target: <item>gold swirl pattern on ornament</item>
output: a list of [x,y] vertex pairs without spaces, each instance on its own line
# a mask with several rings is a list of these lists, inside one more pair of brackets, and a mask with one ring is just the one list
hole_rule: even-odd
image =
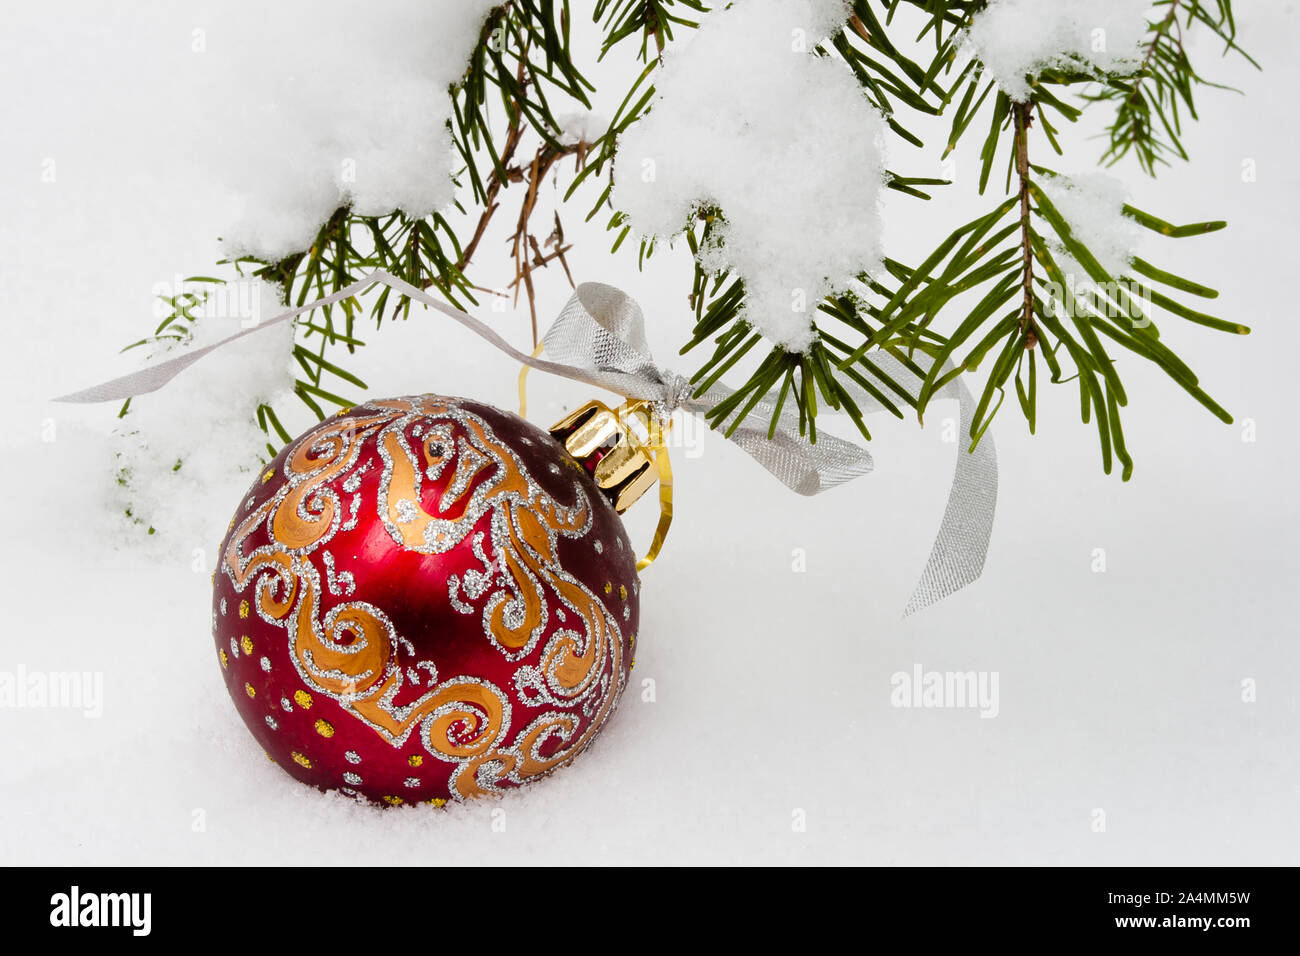
[[[573,506],[564,506],[540,489],[521,462],[480,417],[434,396],[367,403],[359,416],[332,420],[302,438],[284,459],[284,485],[237,524],[223,555],[222,568],[240,594],[254,581],[258,616],[285,628],[294,664],[307,687],[332,697],[397,747],[417,728],[429,754],[458,765],[451,779],[455,793],[467,798],[550,771],[574,758],[598,732],[623,690],[622,642],[615,622],[598,597],[559,566],[557,537],[581,537],[592,527],[591,505],[579,484]],[[463,542],[489,512],[496,566],[487,570],[500,587],[491,587],[482,603],[485,635],[507,655],[526,653],[549,624],[544,589],[549,589],[579,623],[555,631],[542,649],[539,666],[551,704],[564,708],[542,714],[506,744],[511,720],[509,699],[491,683],[468,676],[430,682],[431,688],[408,705],[395,704],[407,678],[409,648],[380,609],[361,601],[339,604],[322,618],[320,577],[310,556],[337,533],[344,508],[332,483],[357,466],[363,441],[374,434],[384,468],[377,497],[378,516],[398,544],[422,554],[444,553]],[[425,509],[424,478],[453,468],[432,511]],[[244,544],[262,526],[271,542],[244,555]],[[575,706],[592,718],[582,734]],[[552,740],[560,743],[548,757],[540,749]],[[416,423],[424,436],[412,447]]]
[[301,442],[289,456],[285,464],[285,473],[290,482],[287,494],[278,502],[271,520],[271,536],[289,550],[298,551],[310,549],[332,534],[337,526],[340,507],[337,493],[327,485],[351,466],[364,437],[387,420],[387,416],[336,420],[311,433],[310,440]]

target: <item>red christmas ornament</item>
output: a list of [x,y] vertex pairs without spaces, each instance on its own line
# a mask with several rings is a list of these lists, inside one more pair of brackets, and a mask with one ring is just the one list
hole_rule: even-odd
[[226,534],[214,583],[214,635],[223,677],[242,718],[273,761],[305,783],[393,804],[455,800],[513,788],[568,763],[587,746],[612,714],[627,680],[639,622],[636,560],[616,509],[649,484],[638,461],[635,478],[610,489],[609,468],[627,455],[609,429],[592,426],[607,410],[593,403],[560,425],[585,433],[581,463],[556,438],[514,415],[471,401],[426,395],[363,404],[321,423],[284,449],[251,487]]

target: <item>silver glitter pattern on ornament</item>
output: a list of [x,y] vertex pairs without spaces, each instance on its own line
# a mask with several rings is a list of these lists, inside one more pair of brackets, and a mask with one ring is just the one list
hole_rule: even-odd
[[[569,497],[561,501],[543,489],[487,420],[450,400],[418,396],[360,405],[286,449],[279,487],[233,530],[220,568],[238,594],[248,594],[238,610],[286,632],[288,657],[306,689],[330,699],[397,749],[417,741],[422,752],[454,766],[448,785],[455,797],[521,784],[571,760],[599,730],[623,691],[625,635],[604,602],[557,561],[560,538],[585,538],[594,526],[593,507],[580,472],[568,483]],[[363,600],[346,600],[324,609],[321,596],[351,597],[358,580],[329,542],[339,533],[347,504],[335,490],[334,482],[362,490],[358,477],[374,466],[379,471],[364,505],[400,547],[420,554],[442,554],[467,540],[477,565],[447,578],[450,608],[479,618],[484,635],[508,661],[540,652],[539,664],[525,681],[531,692],[519,696],[531,706],[552,708],[520,728],[514,725],[511,699],[490,681],[466,673],[442,677],[431,660],[415,660],[416,651],[381,607]],[[450,467],[450,482],[436,491],[423,483]],[[574,623],[551,632],[550,608]],[[333,736],[333,728],[323,719],[316,727],[322,739]],[[254,529],[269,543],[245,549]],[[349,772],[344,781],[359,786],[361,776]],[[308,757],[295,753],[293,760],[310,769]],[[311,697],[299,690],[301,706],[310,708]],[[278,698],[286,714],[293,709],[287,697]],[[232,655],[242,653],[232,638]]]

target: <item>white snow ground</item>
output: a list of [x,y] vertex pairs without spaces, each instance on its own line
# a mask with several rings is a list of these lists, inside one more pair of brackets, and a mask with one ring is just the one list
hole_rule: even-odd
[[[192,4],[48,4],[10,11],[0,48],[0,313],[5,317],[1,497],[7,508],[0,571],[0,670],[102,672],[103,716],[64,709],[0,709],[0,863],[502,863],[507,862],[1296,863],[1300,657],[1296,642],[1297,444],[1290,358],[1300,349],[1291,300],[1295,137],[1273,92],[1297,85],[1295,3],[1242,6],[1242,43],[1265,64],[1261,75],[1233,59],[1206,69],[1248,95],[1205,92],[1187,163],[1150,184],[1129,164],[1119,170],[1137,205],[1179,220],[1226,217],[1230,230],[1192,241],[1144,240],[1139,254],[1221,288],[1217,309],[1254,327],[1251,337],[1231,337],[1165,320],[1163,328],[1239,422],[1224,427],[1157,375],[1132,367],[1126,431],[1138,468],[1129,485],[1101,475],[1094,431],[1078,423],[1073,387],[1046,390],[1037,438],[1008,406],[995,427],[1003,474],[994,540],[984,578],[961,594],[904,622],[898,619],[941,517],[954,447],[942,441],[943,410],[926,425],[879,423],[876,473],[815,500],[797,499],[715,435],[676,459],[677,519],[664,557],[646,574],[636,680],[610,727],[573,767],[501,803],[379,812],[303,788],[265,760],[226,700],[209,638],[208,576],[215,540],[141,542],[111,514],[114,407],[57,406],[47,399],[132,367],[114,353],[149,327],[155,284],[210,268],[235,198],[208,173],[210,157],[251,130],[205,120],[203,100],[259,27]],[[380,395],[430,389],[512,405],[516,368],[443,320],[424,315],[369,337],[363,371]],[[656,353],[685,372],[684,250],[637,274],[634,251],[610,259],[601,225],[582,227],[576,206],[566,217],[580,277],[622,284],[646,306]],[[950,167],[959,184],[929,206],[891,195],[885,217],[888,254],[915,261],[942,227],[985,206],[973,197],[978,134]],[[999,673],[999,714],[891,707],[891,674],[923,668]],[[245,483],[233,465],[194,497],[197,526],[223,524]],[[534,419],[545,423],[587,396],[580,387],[535,379]],[[890,164],[909,173],[937,172],[942,123],[923,154],[895,142]],[[1069,132],[1070,159],[1042,158],[1065,173],[1085,173],[1100,144]],[[492,317],[517,343],[527,340],[527,308]],[[345,43],[347,22],[313,23],[309,36]],[[501,278],[495,234],[485,246],[483,281]],[[177,406],[173,415],[202,443],[210,429]],[[541,286],[555,309],[567,295],[559,273]],[[193,29],[208,29],[206,53],[191,53]],[[637,681],[654,680],[655,702],[642,702]],[[808,571],[792,573],[793,549],[804,549]],[[606,58],[633,73],[628,49]],[[1256,681],[1257,700],[1242,702],[1244,680]],[[645,538],[651,515],[631,521]]]

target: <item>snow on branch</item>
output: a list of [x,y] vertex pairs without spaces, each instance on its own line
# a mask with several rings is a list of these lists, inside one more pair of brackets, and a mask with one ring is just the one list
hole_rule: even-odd
[[968,47],[1011,99],[1022,103],[1031,97],[1028,79],[1054,68],[1069,70],[1087,67],[1103,73],[1121,75],[1134,72],[1141,65],[1141,48],[1148,27],[1147,14],[1151,7],[1149,0],[994,0],[972,19],[967,35]]
[[[203,143],[206,160],[243,206],[224,234],[231,252],[275,259],[304,250],[336,208],[349,202],[357,214],[381,215],[400,209],[417,218],[449,206],[453,200],[450,86],[459,79],[494,0],[429,0],[413,6],[387,1],[362,7],[338,0],[249,4],[247,22],[260,24],[235,38],[214,37],[211,42],[222,47],[210,94],[200,103],[215,134]],[[300,33],[303,23],[312,23],[309,41],[285,43]]]
[[842,27],[848,12],[841,0],[792,4],[783,0],[748,0],[711,15],[682,50],[668,54],[651,111],[622,135],[615,163],[613,202],[643,236],[669,237],[681,233],[694,215],[717,209],[723,219],[710,246],[700,250],[701,265],[712,271],[730,270],[745,280],[746,319],[770,340],[793,351],[804,351],[813,340],[812,319],[819,301],[880,261],[882,225],[880,201],[885,182],[884,123],[843,61],[812,55],[816,44]]

